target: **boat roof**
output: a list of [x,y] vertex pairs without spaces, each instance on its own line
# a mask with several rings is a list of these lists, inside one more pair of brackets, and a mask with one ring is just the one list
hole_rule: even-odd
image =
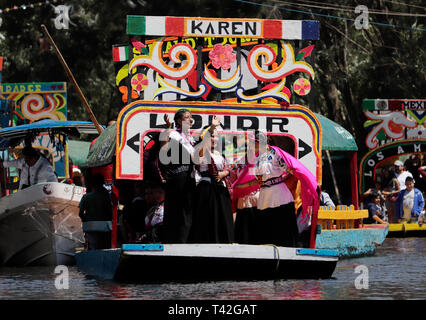
[[348,131],[340,125],[333,121],[318,113],[314,113],[316,117],[320,123],[322,128],[322,150],[339,151],[357,151],[358,149],[356,142],[354,138],[349,131]]
[[51,120],[47,119],[32,123],[0,129],[0,148],[6,148],[25,138],[28,134],[32,134],[36,135],[43,132],[48,132],[62,134],[69,136],[74,136],[78,137],[82,134],[99,134],[95,126],[92,122],[84,121],[67,121]]

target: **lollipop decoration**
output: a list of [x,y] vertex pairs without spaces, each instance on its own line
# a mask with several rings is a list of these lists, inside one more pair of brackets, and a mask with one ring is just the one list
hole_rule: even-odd
[[302,96],[306,95],[310,92],[311,88],[311,85],[308,79],[304,78],[298,78],[293,84],[293,89],[298,95]]

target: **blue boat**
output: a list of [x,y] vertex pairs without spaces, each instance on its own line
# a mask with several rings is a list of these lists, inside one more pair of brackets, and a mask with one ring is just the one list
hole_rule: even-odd
[[338,258],[336,251],[304,248],[290,248],[271,245],[210,244],[123,244],[121,248],[112,249],[83,251],[76,253],[75,257],[79,269],[87,275],[102,279],[138,282],[151,282],[217,280],[296,279],[311,279],[330,278],[334,272]]
[[377,247],[383,243],[389,231],[389,225],[377,224],[362,224],[362,219],[368,217],[368,210],[355,210],[353,206],[338,206],[336,210],[328,210],[324,207],[318,211],[318,222],[319,230],[316,239],[316,248],[321,249],[337,250],[340,258],[349,258],[374,255]]

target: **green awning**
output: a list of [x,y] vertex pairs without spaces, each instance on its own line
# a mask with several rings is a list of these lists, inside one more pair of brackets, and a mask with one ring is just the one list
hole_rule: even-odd
[[315,112],[315,115],[319,121],[321,125],[322,129],[322,150],[341,151],[358,151],[357,145],[353,136],[344,128],[340,125],[329,119]]
[[68,140],[67,145],[68,143],[68,154],[74,165],[76,165],[80,167],[85,167],[86,162],[87,158],[89,152],[90,142],[84,141]]
[[87,158],[86,167],[93,167],[104,166],[112,163],[115,154],[116,144],[116,122],[108,127],[101,133],[93,144],[88,154]]

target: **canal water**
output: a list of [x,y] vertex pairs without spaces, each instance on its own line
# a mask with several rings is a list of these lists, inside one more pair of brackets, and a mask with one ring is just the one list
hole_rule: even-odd
[[[97,300],[101,299],[114,300],[228,300],[352,300],[370,300],[374,299],[405,300],[426,300],[426,238],[388,238],[377,250],[375,256],[340,260],[338,263],[332,279],[322,280],[288,280],[266,281],[227,281],[194,283],[138,284],[120,283],[112,281],[104,281],[88,278],[74,266],[68,268],[69,281],[67,289],[57,289],[55,282],[59,274],[52,267],[10,268],[0,268],[0,300]],[[65,282],[56,281],[56,285],[63,286]],[[148,269],[140,272],[156,272]]]

